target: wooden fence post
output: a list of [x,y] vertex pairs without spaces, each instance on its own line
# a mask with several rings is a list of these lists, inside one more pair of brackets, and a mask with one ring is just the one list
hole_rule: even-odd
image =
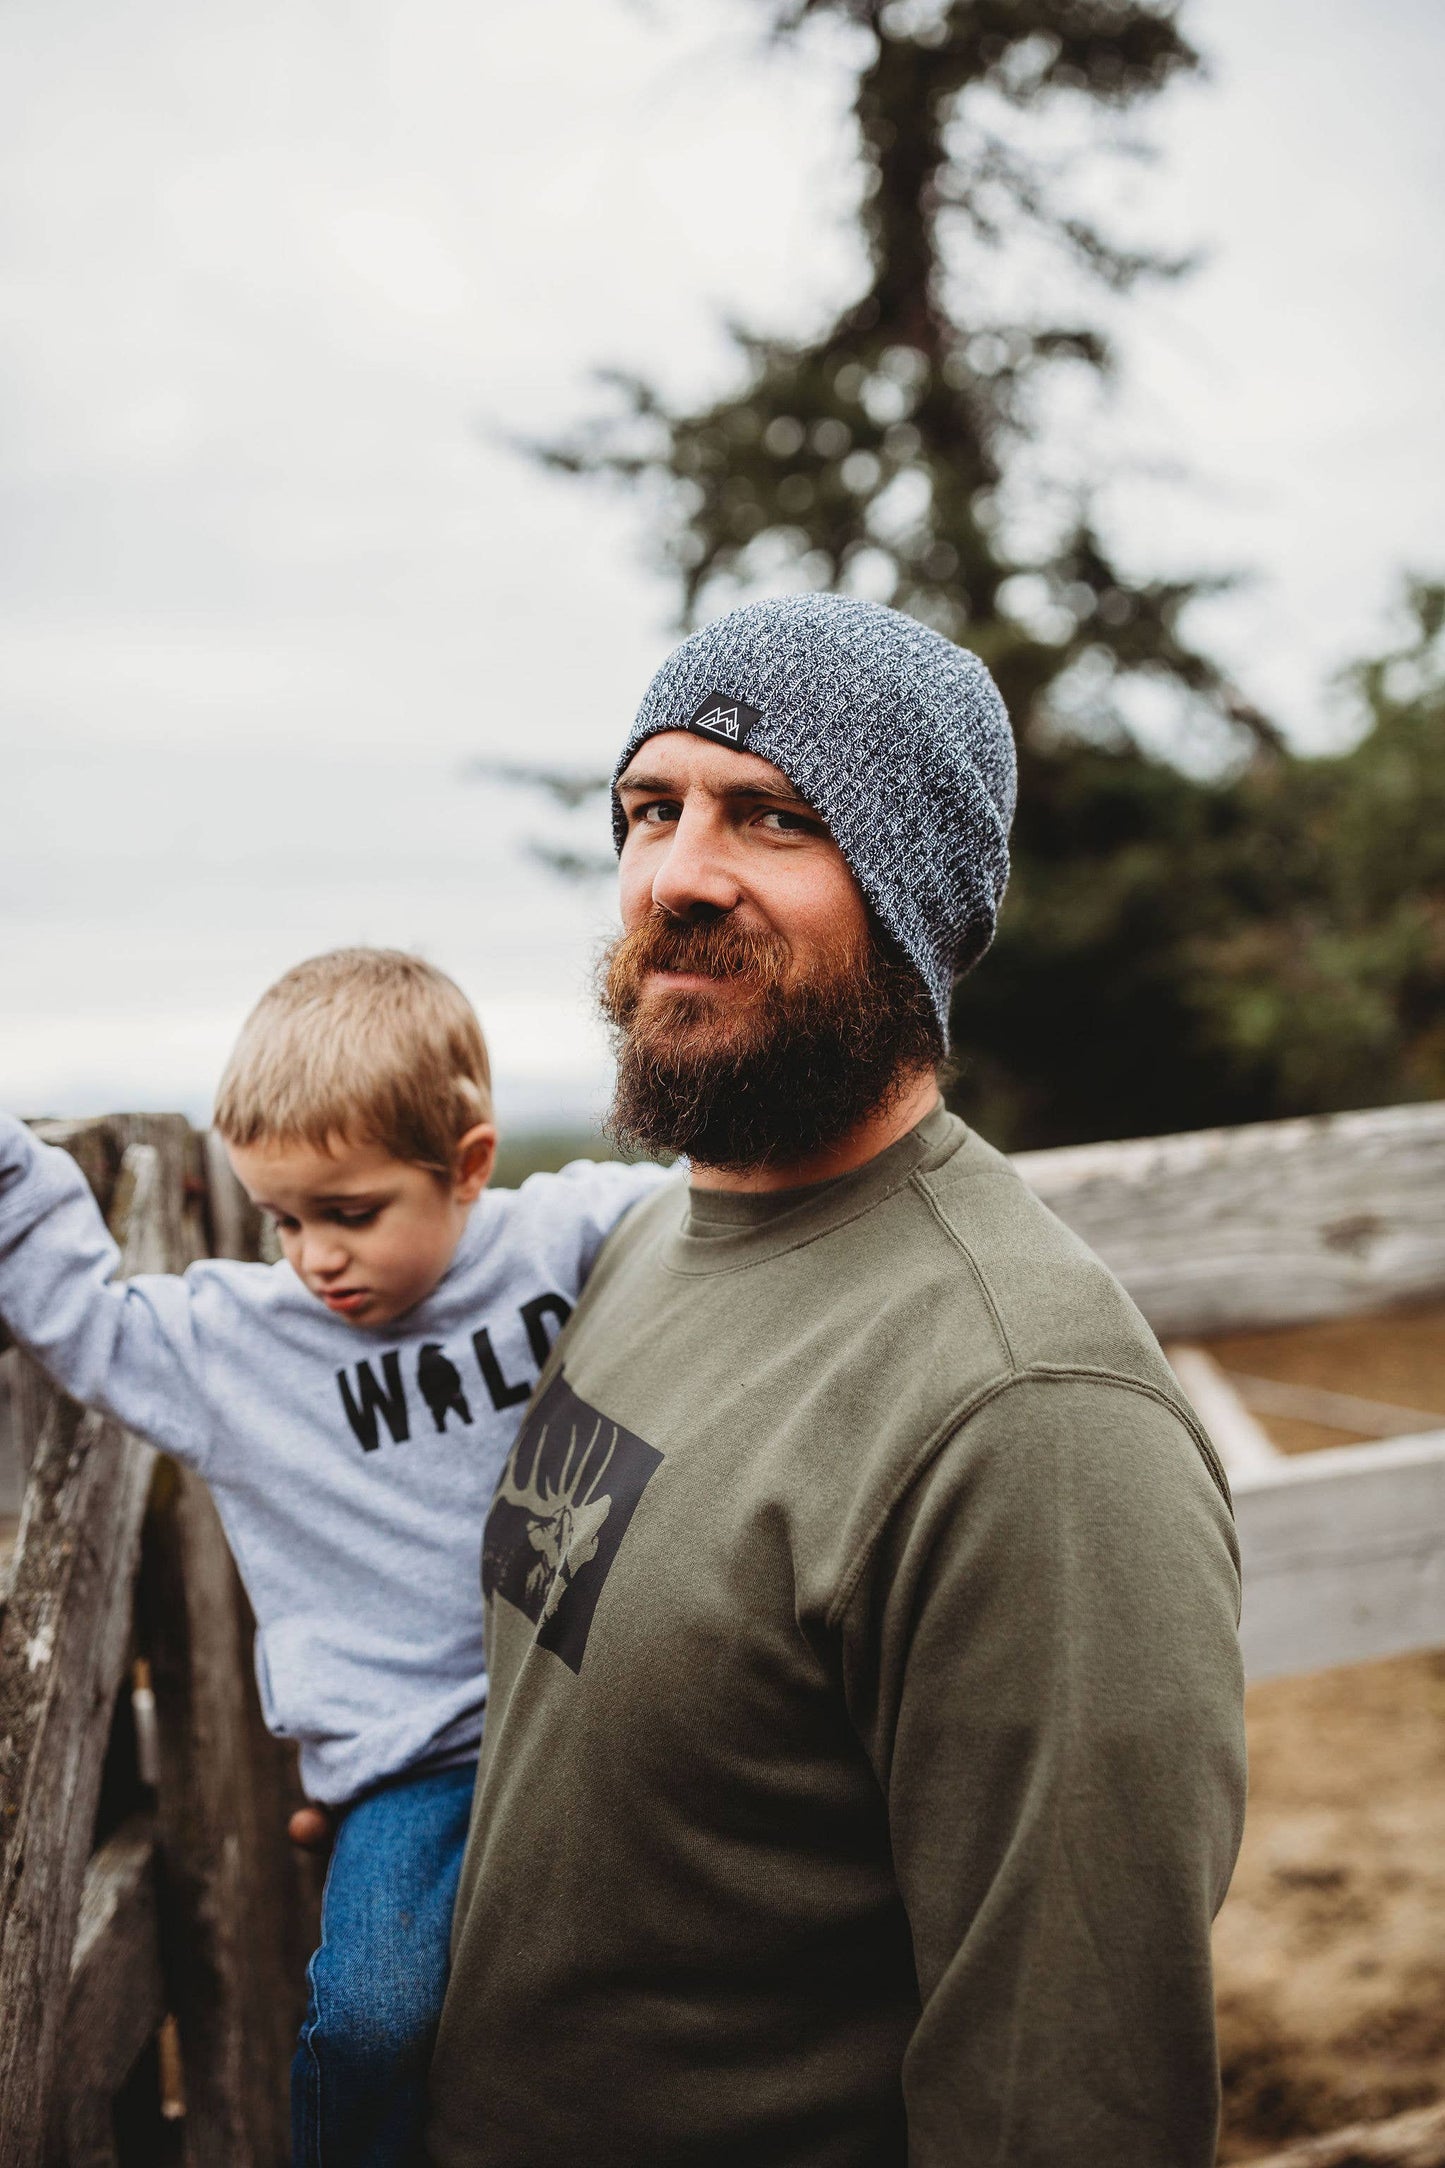
[[[186,2103],[181,2142],[188,2168],[283,2168],[289,2158],[288,2067],[318,1910],[314,1870],[286,1843],[286,1812],[299,1799],[294,1753],[265,1733],[253,1681],[251,1616],[210,1498],[200,1480],[98,1416],[84,1414],[26,1365],[19,1410],[29,1475],[11,1579],[0,1606],[0,2154],[6,2168],[113,2163],[109,2102],[168,2007],[180,2022]],[[232,1196],[212,1227],[210,1174],[199,1139],[181,1117],[121,1117],[43,1127],[82,1164],[122,1245],[122,1272],[179,1270],[214,1246],[254,1251],[256,1225]],[[154,1816],[132,1815],[92,1857],[103,1769],[136,1628],[152,1664],[158,1725]]]
[[[37,2168],[42,2159],[84,1879],[114,1701],[128,1654],[133,1579],[154,1453],[115,1426],[54,1394],[47,1396],[33,1451],[9,1594],[0,1628],[0,2010],[0,2118],[7,2168]],[[114,1217],[126,1236],[125,1261],[129,1271],[158,1266],[158,1206],[174,1158],[160,1141],[128,1148],[117,1180]]]
[[[151,1664],[159,1734],[158,1815],[162,1932],[171,2004],[179,2023],[186,2084],[184,2147],[187,2168],[279,2168],[290,2158],[288,2060],[304,2007],[304,1964],[314,1941],[316,1907],[307,1864],[294,1856],[284,1834],[287,1812],[298,1800],[293,1751],[269,1737],[260,1716],[253,1676],[253,1622],[215,1509],[199,1476],[166,1462],[157,1476],[145,1532],[138,1592],[138,1629]],[[232,1202],[228,1215],[209,1215],[221,1246],[244,1247],[256,1230]],[[187,1167],[193,1185],[213,1181],[194,1138]]]
[[51,2112],[49,2157],[61,2168],[114,2168],[117,2157],[113,2125],[114,2100],[166,2015],[156,1900],[154,1831],[149,1815],[134,1814],[90,1861],[71,1966],[62,2055],[63,2074]]

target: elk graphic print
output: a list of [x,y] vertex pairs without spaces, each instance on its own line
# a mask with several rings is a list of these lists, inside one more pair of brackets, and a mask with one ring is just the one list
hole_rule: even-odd
[[663,1457],[655,1448],[579,1398],[559,1372],[532,1409],[520,1433],[496,1493],[484,1536],[482,1579],[484,1599],[509,1601],[537,1625],[536,1643],[552,1651],[576,1673],[580,1670],[598,1598],[644,1489]]

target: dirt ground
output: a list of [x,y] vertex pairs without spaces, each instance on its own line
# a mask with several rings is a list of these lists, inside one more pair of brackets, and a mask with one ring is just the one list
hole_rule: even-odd
[[[1445,2098],[1445,1651],[1255,1685],[1247,1698],[1252,1793],[1236,1879],[1216,1929],[1216,1964],[1225,2101],[1221,2162],[1246,2162],[1294,2139]],[[1445,1415],[1445,1308],[1405,1316],[1216,1342],[1212,1350],[1228,1369],[1353,1393]],[[1266,1425],[1283,1451],[1343,1444],[1359,1436],[1271,1418]]]

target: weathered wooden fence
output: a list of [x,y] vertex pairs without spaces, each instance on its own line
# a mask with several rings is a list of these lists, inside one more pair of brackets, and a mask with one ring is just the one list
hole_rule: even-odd
[[[285,1816],[297,1797],[293,1758],[266,1735],[254,1692],[250,1615],[209,1497],[197,1478],[56,1392],[13,1350],[12,1407],[28,1478],[11,1556],[0,1564],[0,2153],[5,2168],[184,2163],[186,2168],[280,2168],[290,2155],[285,2078],[314,1930],[313,1874],[285,1843]],[[43,1128],[77,1156],[106,1211],[128,1272],[181,1269],[200,1254],[256,1255],[257,1227],[227,1171],[181,1117],[121,1117]]]
[[[315,1878],[284,1842],[285,1817],[296,1796],[292,1759],[264,1734],[252,1686],[249,1616],[204,1486],[141,1443],[71,1405],[12,1351],[14,1398],[29,1471],[12,1561],[0,1566],[0,2156],[4,2168],[186,2163],[186,2168],[280,2168],[287,2156],[285,2076],[315,1927]],[[1341,1395],[1313,1394],[1314,1411],[1383,1441],[1283,1458],[1255,1418],[1263,1381],[1230,1379],[1199,1340],[1253,1326],[1308,1322],[1445,1296],[1445,1106],[1427,1106],[1027,1155],[1017,1163],[1034,1188],[1115,1268],[1161,1336],[1231,1470],[1245,1567],[1244,1644],[1251,1675],[1304,1670],[1445,1643],[1445,1423]],[[45,1130],[77,1155],[108,1213],[128,1271],[181,1268],[198,1254],[255,1255],[259,1231],[219,1156],[178,1117],[120,1117]],[[1443,2111],[1430,2110],[1429,2144],[1445,2137]]]
[[[1242,1635],[1247,1673],[1256,1679],[1445,1645],[1445,1416],[1383,1407],[1358,1398],[1231,1378],[1197,1340],[1243,1329],[1317,1322],[1445,1297],[1445,1103],[1428,1104],[1022,1155],[1016,1163],[1033,1186],[1117,1272],[1159,1335],[1228,1468],[1245,1571]],[[1382,1440],[1285,1457],[1276,1450],[1254,1413],[1273,1394],[1274,1404]]]

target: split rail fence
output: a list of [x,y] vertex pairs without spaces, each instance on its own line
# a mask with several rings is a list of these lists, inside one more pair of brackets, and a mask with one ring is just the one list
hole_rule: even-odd
[[[1445,1416],[1382,1407],[1354,1396],[1233,1379],[1198,1341],[1248,1330],[1316,1323],[1445,1299],[1445,1102],[1021,1155],[1015,1162],[1035,1189],[1117,1273],[1163,1342],[1229,1473],[1239,1534],[1244,1586],[1241,1632],[1247,1674],[1253,1679],[1320,1669],[1445,1645]],[[1301,1413],[1380,1440],[1285,1456],[1276,1450],[1255,1412]]]
[[[13,1404],[28,1476],[11,1556],[0,1558],[0,2156],[4,2168],[281,2168],[287,2158],[286,2075],[317,1920],[314,1872],[284,1841],[285,1816],[297,1798],[293,1757],[266,1735],[253,1692],[250,1617],[204,1486],[142,1443],[66,1401],[13,1349]],[[1020,1172],[1117,1272],[1161,1337],[1230,1470],[1244,1562],[1243,1643],[1251,1677],[1309,1670],[1445,1644],[1445,1421],[1337,1394],[1307,1393],[1315,1417],[1380,1441],[1282,1457],[1256,1418],[1275,1387],[1229,1376],[1200,1342],[1244,1329],[1315,1322],[1445,1298],[1445,1103],[1019,1156]],[[257,1256],[260,1230],[218,1153],[179,1117],[120,1116],[41,1128],[76,1155],[107,1212],[128,1272],[181,1269],[198,1255]]]
[[[0,1571],[0,2161],[7,2168],[280,2168],[289,2158],[287,2074],[317,1915],[313,1869],[285,1840],[286,1815],[299,1800],[293,1755],[268,1736],[259,1713],[251,1660],[252,1620],[209,1496],[198,1478],[55,1391],[18,1350],[10,1350],[12,1419],[27,1474],[19,1520]],[[260,1228],[221,1157],[180,1117],[125,1116],[39,1128],[77,1157],[106,1212],[126,1273],[181,1270],[198,1255],[257,1256]]]

